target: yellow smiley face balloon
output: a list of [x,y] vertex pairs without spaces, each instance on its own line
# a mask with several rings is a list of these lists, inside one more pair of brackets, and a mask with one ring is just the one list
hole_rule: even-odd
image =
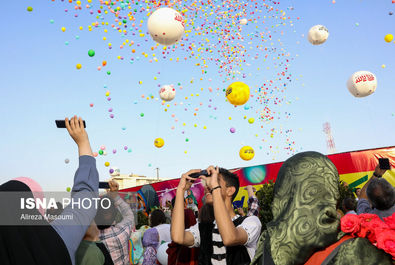
[[242,159],[246,161],[250,160],[254,157],[255,153],[253,148],[249,146],[245,146],[240,149],[239,154]]
[[227,88],[226,92],[226,96],[229,102],[234,105],[242,105],[246,103],[249,99],[250,95],[250,91],[249,86],[242,82],[234,82]]
[[164,140],[161,138],[156,138],[154,142],[154,145],[158,148],[160,148],[164,146]]

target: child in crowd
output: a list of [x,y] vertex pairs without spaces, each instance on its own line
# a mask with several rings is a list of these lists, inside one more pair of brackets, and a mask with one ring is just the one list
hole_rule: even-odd
[[159,244],[159,234],[157,230],[158,229],[152,228],[147,230],[146,230],[143,237],[143,242],[144,252],[143,259],[144,257],[143,264],[141,265],[153,265],[157,263],[157,248]]

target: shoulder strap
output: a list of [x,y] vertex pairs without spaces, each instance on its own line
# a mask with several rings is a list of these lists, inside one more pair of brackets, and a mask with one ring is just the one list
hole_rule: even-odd
[[236,227],[240,225],[248,216],[241,216],[239,217],[233,221],[233,223],[235,226]]
[[314,253],[310,258],[305,264],[306,265],[326,265],[335,257],[339,250],[341,245],[345,243],[347,241],[351,239],[353,239],[353,237],[349,235],[345,235],[338,241],[325,249]]

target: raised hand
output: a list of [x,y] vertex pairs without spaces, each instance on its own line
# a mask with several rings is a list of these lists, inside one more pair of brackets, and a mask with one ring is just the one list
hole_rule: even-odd
[[79,154],[80,156],[84,155],[88,155],[93,156],[88,137],[84,127],[82,118],[80,116],[79,120],[76,115],[70,119],[70,122],[68,118],[65,118],[65,124],[68,132],[77,145],[79,149]]

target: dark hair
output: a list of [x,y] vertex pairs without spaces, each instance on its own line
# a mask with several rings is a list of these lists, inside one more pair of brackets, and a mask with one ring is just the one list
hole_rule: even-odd
[[386,210],[392,207],[395,203],[395,190],[390,183],[386,180],[382,178],[374,178],[370,183],[367,188],[366,192],[369,199],[373,207],[379,210]]
[[198,218],[200,223],[210,223],[214,222],[215,219],[213,205],[209,204],[204,204],[200,209],[199,214],[199,218]]
[[354,192],[358,197],[357,192],[359,190],[361,190],[361,188],[356,188],[354,191]]
[[239,190],[240,183],[239,182],[238,176],[223,168],[219,168],[219,172],[226,184],[226,187],[235,187],[235,191],[233,195],[232,196],[232,203],[235,198],[236,197]]
[[[100,200],[95,218],[95,222],[97,225],[98,229],[103,230],[110,227],[114,222],[116,217],[117,211],[114,205],[114,201],[108,196],[106,195],[102,197],[101,196]],[[107,208],[107,203],[103,203],[103,205],[102,205],[101,201],[105,199],[110,201],[110,206]],[[101,207],[105,205],[106,208]]]
[[342,205],[345,211],[347,212],[353,210],[355,210],[355,199],[348,197],[344,199]]
[[161,224],[165,224],[166,222],[166,217],[163,211],[159,209],[157,209],[153,211],[150,216],[150,226],[153,227],[154,227]]

